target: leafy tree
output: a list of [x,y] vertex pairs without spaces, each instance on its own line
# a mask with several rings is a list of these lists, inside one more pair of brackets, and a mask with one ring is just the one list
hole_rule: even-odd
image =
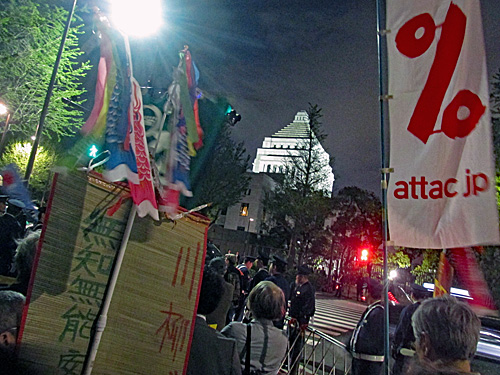
[[[50,174],[50,170],[56,158],[56,154],[54,150],[46,146],[40,146],[38,150],[30,182],[30,188],[32,195],[32,199],[41,199],[46,190],[49,183]],[[32,147],[31,143],[25,142],[13,142],[7,146],[0,162],[0,168],[11,163],[16,164],[19,168],[20,172],[24,172],[27,166]]]
[[239,202],[248,188],[251,177],[246,173],[250,166],[250,160],[242,143],[235,143],[231,138],[231,127],[226,117],[227,101],[219,97],[216,101],[205,100],[199,101],[200,113],[200,121],[204,129],[204,145],[198,152],[197,156],[191,160],[191,176],[193,197],[181,202],[189,209],[208,203],[213,204],[202,212],[215,221],[220,211]]
[[285,172],[277,182],[275,189],[267,194],[264,199],[264,205],[272,220],[273,226],[277,228],[289,238],[288,259],[289,265],[300,264],[313,258],[315,254],[322,251],[327,233],[325,229],[325,220],[330,210],[330,200],[327,190],[324,185],[324,181],[328,179],[328,166],[333,160],[325,160],[320,157],[320,144],[326,137],[321,130],[321,109],[316,105],[309,105],[307,112],[309,120],[307,130],[307,136],[299,142],[297,149],[291,151],[285,167]]
[[[11,110],[11,130],[14,134],[29,137],[35,133],[63,33],[68,12],[60,7],[30,0],[7,0],[0,3],[0,96]],[[76,60],[83,54],[78,45],[78,36],[81,32],[81,25],[71,27],[67,38],[45,124],[44,135],[57,140],[64,136],[71,135],[81,126],[81,112],[63,103],[62,98],[68,98],[80,105],[83,101],[78,98],[85,92],[80,83],[90,66],[87,62],[81,63]]]
[[341,276],[351,272],[359,267],[353,262],[360,248],[367,247],[371,249],[371,257],[374,261],[377,256],[376,252],[381,243],[382,238],[381,227],[381,203],[374,193],[356,187],[351,186],[342,189],[333,199],[332,220],[329,229],[333,240],[331,258],[337,260],[338,269],[337,276]]
[[416,283],[421,284],[427,282],[434,283],[434,279],[436,275],[438,268],[441,249],[426,249],[425,250],[421,250],[423,254],[423,258],[422,263],[414,268],[411,272],[416,278]]

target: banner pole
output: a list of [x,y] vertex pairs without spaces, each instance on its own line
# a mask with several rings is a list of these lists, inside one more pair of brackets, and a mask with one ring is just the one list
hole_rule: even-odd
[[389,367],[390,344],[389,337],[389,302],[388,295],[389,289],[388,266],[387,257],[388,259],[388,251],[387,247],[388,237],[387,204],[387,196],[388,176],[390,172],[386,156],[385,140],[386,136],[386,119],[384,115],[387,109],[387,55],[383,53],[387,48],[386,40],[384,37],[386,32],[385,28],[386,20],[385,14],[386,0],[376,0],[377,10],[377,36],[378,58],[379,80],[379,93],[380,131],[381,155],[381,189],[382,211],[382,230],[383,252],[383,263],[384,273],[383,278],[384,330],[384,369],[383,374],[386,375],[390,374]]
[[97,353],[102,335],[107,323],[107,315],[118,277],[134,222],[137,210],[137,206],[133,204],[129,216],[121,244],[117,254],[115,263],[108,284],[99,314],[96,321],[95,330],[92,336],[83,367],[81,375],[90,375],[92,371],[93,366]]

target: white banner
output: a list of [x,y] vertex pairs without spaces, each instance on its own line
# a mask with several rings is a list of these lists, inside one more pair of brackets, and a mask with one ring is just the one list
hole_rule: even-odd
[[394,96],[389,102],[391,143],[390,166],[395,170],[390,176],[388,195],[388,211],[390,238],[395,245],[419,248],[449,248],[500,243],[498,217],[495,193],[495,177],[492,149],[488,86],[479,0],[387,0],[387,14],[389,73],[389,93]]

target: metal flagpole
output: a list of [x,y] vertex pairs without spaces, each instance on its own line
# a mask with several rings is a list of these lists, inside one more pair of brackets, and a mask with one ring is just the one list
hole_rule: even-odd
[[38,126],[37,126],[35,138],[26,170],[24,180],[28,183],[33,168],[38,146],[43,132],[44,124],[53,90],[54,85],[63,51],[67,35],[69,30],[76,5],[77,0],[73,0],[73,4],[71,9],[69,12],[58,53],[54,66],[44,102]]
[[387,50],[387,43],[385,37],[386,32],[389,32],[385,29],[386,17],[386,0],[376,0],[377,8],[377,34],[378,56],[379,80],[379,99],[381,147],[381,173],[382,211],[383,256],[384,278],[383,298],[384,306],[384,370],[383,374],[387,375],[390,373],[389,368],[390,342],[389,344],[389,307],[388,290],[389,284],[387,259],[388,255],[388,251],[387,247],[388,237],[387,204],[387,184],[388,176],[391,170],[388,166],[388,161],[386,155],[386,118],[384,115],[387,110],[387,101],[389,97],[386,92],[387,88],[387,55],[383,52]]

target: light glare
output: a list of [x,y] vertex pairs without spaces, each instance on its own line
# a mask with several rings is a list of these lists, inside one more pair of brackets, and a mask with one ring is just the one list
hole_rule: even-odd
[[8,110],[7,109],[6,105],[2,103],[0,103],[0,114],[2,115],[6,114]]
[[115,26],[127,35],[134,36],[147,36],[153,34],[158,30],[162,23],[162,13],[160,0],[142,0],[138,2],[134,0],[113,0],[112,5],[112,20]]

